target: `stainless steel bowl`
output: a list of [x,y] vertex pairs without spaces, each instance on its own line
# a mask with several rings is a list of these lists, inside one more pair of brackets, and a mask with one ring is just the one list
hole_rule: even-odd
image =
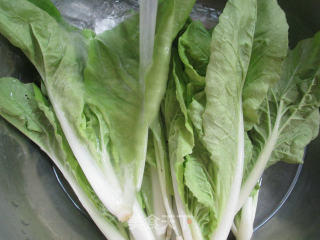
[[[0,118],[0,239],[7,240],[99,240],[105,239],[91,220],[81,210],[77,209],[69,197],[60,186],[67,187],[66,184],[58,181],[53,171],[50,159],[25,137],[13,127]],[[305,164],[301,166],[279,164],[269,169],[263,177],[263,182],[255,225],[258,228],[254,235],[254,240],[320,240],[320,192],[319,188],[320,180],[320,163],[318,159],[320,155],[320,137],[311,143],[306,152]],[[68,21],[80,27],[89,27],[100,31],[110,28],[131,14],[131,9],[137,9],[137,0],[90,0],[54,0],[54,2]],[[293,47],[299,40],[312,36],[315,32],[320,30],[320,2],[316,0],[281,0],[280,4],[286,12],[290,28],[290,46]],[[14,76],[26,82],[34,79],[37,75],[35,70],[19,50],[12,47],[4,38],[0,36],[0,76]],[[203,5],[194,11],[194,16],[205,21],[209,25],[215,24],[217,15],[223,8],[225,1],[220,0],[203,0],[198,2]]]

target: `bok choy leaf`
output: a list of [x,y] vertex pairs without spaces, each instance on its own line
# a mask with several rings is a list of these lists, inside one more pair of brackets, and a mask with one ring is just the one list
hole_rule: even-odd
[[[40,8],[31,2],[24,0],[16,0],[0,2],[0,32],[14,45],[20,48],[36,67],[43,80],[54,110],[69,144],[88,180],[103,203],[110,211],[122,221],[128,220],[132,214],[132,207],[135,201],[135,194],[140,188],[144,165],[149,124],[156,115],[165,87],[167,71],[169,64],[171,43],[187,18],[195,1],[185,2],[183,6],[184,11],[177,7],[177,0],[166,1],[160,4],[158,17],[154,51],[160,53],[154,56],[150,72],[157,72],[157,79],[146,77],[145,89],[139,84],[139,54],[138,47],[138,20],[136,16],[109,31],[97,36],[88,30],[81,31],[58,22],[58,16],[50,14],[51,8]],[[148,120],[141,121],[142,116]],[[176,24],[167,24],[172,22]]]
[[270,89],[260,108],[259,124],[254,125],[253,129],[249,132],[249,136],[253,144],[253,162],[249,166],[248,173],[244,178],[239,199],[238,210],[242,207],[266,167],[279,161],[283,161],[291,163],[302,163],[304,151],[307,144],[318,135],[319,129],[319,110],[320,104],[319,100],[320,96],[319,80],[320,68],[320,33],[317,33],[313,38],[301,41],[295,48],[289,52],[284,64],[280,80],[274,87]]
[[64,135],[60,125],[54,113],[52,106],[49,101],[42,93],[38,87],[34,83],[22,84],[19,80],[12,78],[0,78],[0,115],[18,129],[40,147],[52,160],[63,174],[76,194],[79,200],[98,227],[108,239],[130,240],[127,227],[121,223],[108,211],[95,193],[84,174],[73,154]]

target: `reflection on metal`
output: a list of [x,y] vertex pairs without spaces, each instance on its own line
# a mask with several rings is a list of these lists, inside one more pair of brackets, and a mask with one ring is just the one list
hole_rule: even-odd
[[71,187],[66,181],[56,166],[53,163],[52,167],[54,174],[59,184],[63,191],[71,201],[74,206],[85,216],[89,219],[91,220],[90,216],[88,214],[81,204],[77,198],[75,194],[72,190]]
[[286,201],[290,195],[296,184],[300,175],[302,168],[303,165],[301,163],[297,169],[297,170],[296,174],[291,183],[288,189],[288,190],[283,197],[279,204],[271,213],[271,214],[262,221],[255,226],[254,228],[254,232],[256,232],[258,230],[272,218],[278,211],[283,205]]

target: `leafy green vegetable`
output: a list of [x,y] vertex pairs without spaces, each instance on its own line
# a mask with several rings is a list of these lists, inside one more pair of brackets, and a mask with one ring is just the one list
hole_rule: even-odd
[[[108,209],[121,220],[127,220],[131,214],[136,191],[140,188],[144,165],[147,140],[148,126],[156,114],[166,83],[166,77],[169,64],[171,42],[183,25],[192,7],[194,1],[184,2],[184,10],[183,15],[174,0],[162,3],[159,8],[155,47],[154,63],[151,67],[150,73],[156,71],[158,79],[146,78],[146,92],[139,82],[139,50],[131,47],[138,44],[138,18],[134,17],[112,30],[96,36],[91,32],[68,28],[63,24],[59,24],[57,14],[53,14],[52,9],[37,3],[42,9],[27,1],[21,0],[1,1],[0,6],[0,31],[14,45],[20,48],[36,67],[42,78],[56,114],[69,144],[92,186]],[[149,120],[141,121],[142,116]]]
[[239,211],[235,217],[234,221],[234,225],[232,227],[232,231],[235,236],[237,240],[250,240],[253,234],[254,228],[254,223],[258,200],[260,186],[257,183],[256,187],[248,198],[246,202],[242,208],[241,211]]
[[171,54],[171,47],[174,40],[179,32],[183,27],[190,13],[195,2],[195,0],[168,0],[164,1],[161,1],[158,8],[154,48],[153,63],[146,75],[145,84],[145,102],[144,100],[145,114],[144,116],[149,126],[157,115],[159,110],[159,107],[166,89],[169,70],[169,65]]
[[98,35],[87,29],[81,30],[67,24],[50,0],[0,0],[0,32],[15,46],[22,50],[39,72],[41,80],[31,84],[24,84],[13,78],[0,78],[0,114],[42,148],[60,169],[97,225],[109,239],[172,239],[171,230],[177,240],[207,239],[226,240],[232,225],[237,239],[250,239],[259,191],[255,187],[265,168],[279,161],[291,163],[301,163],[305,146],[318,135],[320,98],[319,78],[320,74],[320,33],[299,43],[296,48],[288,53],[288,27],[284,14],[276,0],[229,0],[215,28],[209,31],[203,25],[188,18],[195,0],[170,0],[160,1],[156,9],[156,1],[141,1],[140,18],[136,14],[113,29]]
[[[181,165],[179,172],[194,169],[194,174],[189,173],[177,181],[188,185],[193,189],[192,193],[201,197],[196,191],[197,187],[192,187],[191,182],[195,185],[195,176],[199,176],[201,185],[206,182],[199,172],[200,167],[187,168],[187,155],[194,151],[199,145],[199,141],[203,144],[202,151],[209,152],[201,161],[199,155],[195,159],[203,162],[205,167],[209,171],[208,177],[212,183],[213,197],[210,201],[215,206],[213,212],[220,211],[221,216],[215,216],[216,220],[211,223],[212,227],[217,220],[223,222],[212,238],[218,238],[222,235],[226,236],[230,230],[227,225],[231,225],[233,216],[231,205],[236,209],[236,197],[232,196],[228,197],[228,191],[236,195],[240,188],[239,182],[242,178],[242,167],[246,168],[246,174],[252,163],[252,143],[243,128],[242,118],[245,117],[245,124],[248,129],[256,121],[253,116],[258,113],[258,109],[271,84],[275,83],[279,78],[282,62],[286,55],[288,46],[287,33],[287,26],[284,14],[275,0],[266,2],[258,1],[256,10],[254,1],[250,2],[247,7],[235,8],[236,3],[229,1],[217,26],[213,31],[211,55],[213,66],[208,65],[208,53],[202,49],[207,49],[210,38],[203,27],[198,23],[191,23],[184,34],[179,39],[179,55],[184,65],[184,72],[177,77],[177,60],[173,62],[173,74],[175,79],[180,78],[176,83],[177,99],[186,122],[184,127],[192,134],[195,129],[196,137],[189,136],[187,141],[192,149],[185,149],[185,166]],[[205,92],[203,92],[204,83],[203,70],[208,66],[205,82]],[[171,94],[167,94],[168,102],[172,103]],[[222,210],[224,203],[228,210],[225,214]],[[180,195],[185,195],[184,190],[180,187]],[[272,25],[276,20],[278,24],[275,29]],[[210,154],[213,164],[207,161]],[[167,125],[172,125],[172,121],[167,120]],[[252,15],[244,14],[248,10]],[[226,160],[230,160],[230,165],[226,164]],[[232,182],[237,186],[232,188]],[[169,147],[171,141],[169,133]],[[265,21],[271,24],[264,25]],[[231,149],[238,150],[232,153]],[[245,105],[240,105],[243,100]],[[237,36],[235,30],[239,31]],[[242,117],[242,106],[244,113]],[[174,115],[168,111],[167,114]],[[257,10],[257,15],[253,14]],[[230,44],[235,44],[232,48]],[[226,201],[230,199],[231,203]],[[233,15],[231,19],[229,15]]]
[[[179,38],[179,55],[184,65],[184,69],[179,66],[179,60],[173,57],[173,77],[175,84],[168,84],[165,107],[166,123],[169,130],[168,134],[170,159],[174,170],[180,197],[180,205],[187,204],[184,214],[189,214],[193,212],[187,202],[186,194],[197,201],[197,207],[205,202],[211,202],[211,208],[214,218],[210,222],[211,229],[218,228],[211,239],[224,239],[228,235],[230,225],[237,208],[236,196],[228,198],[228,192],[236,195],[240,188],[239,181],[243,181],[241,168],[245,167],[245,174],[248,174],[255,160],[254,149],[251,140],[243,129],[242,112],[243,107],[246,128],[250,129],[257,120],[256,115],[260,113],[260,106],[266,95],[270,86],[278,81],[283,61],[287,53],[288,42],[287,31],[288,27],[283,12],[275,1],[257,2],[257,15],[239,15],[250,8],[234,8],[231,0],[224,10],[227,21],[221,15],[220,22],[213,32],[211,59],[214,66],[209,66],[206,57],[206,51],[200,51],[208,47],[208,38],[203,27],[197,23],[191,23],[184,34]],[[235,24],[231,25],[228,36],[228,24],[238,22],[239,34],[234,36]],[[191,226],[191,232],[186,230],[186,235],[191,239],[198,230]],[[206,92],[203,92],[203,70],[208,64],[205,81]],[[231,19],[227,14],[232,10],[237,13],[232,18],[243,17],[239,20]],[[206,239],[211,233],[205,231],[203,226],[199,226]],[[195,153],[197,148],[201,148],[203,158]],[[217,221],[222,221],[221,228],[215,225]],[[243,39],[235,40],[240,34],[244,34]],[[223,213],[223,203],[229,211]],[[247,4],[253,9],[254,1]],[[228,165],[226,160],[236,159]],[[248,20],[251,24],[240,25]],[[196,38],[200,44],[195,47]],[[208,161],[210,152],[212,164]],[[232,181],[238,187],[232,188]],[[235,181],[232,172],[237,176]],[[235,212],[230,211],[232,205]],[[237,157],[240,162],[237,167]],[[203,236],[197,235],[198,240]],[[176,110],[178,104],[180,111]],[[272,26],[277,22],[277,27]],[[240,105],[243,99],[244,105]],[[177,190],[175,196],[177,198]]]
[[278,4],[276,0],[264,1],[257,0],[257,20],[255,29],[253,45],[249,68],[244,86],[242,99],[243,101],[243,109],[246,127],[250,129],[254,123],[258,123],[258,111],[261,104],[268,91],[269,87],[277,82],[280,78],[282,63],[287,54],[288,46],[288,26],[286,20],[285,14]]
[[214,205],[217,212],[217,225],[210,239],[226,239],[228,235],[233,221],[235,208],[241,185],[242,173],[244,162],[244,128],[242,106],[242,91],[249,65],[253,43],[254,33],[256,22],[256,1],[249,1],[229,1],[219,19],[219,23],[215,28],[212,36],[210,61],[207,68],[205,94],[206,92],[206,104],[203,116],[203,130],[204,134],[203,139],[204,144],[209,153],[212,170],[213,189],[215,196],[215,200]]
[[[169,77],[168,88],[167,86],[166,95],[163,110],[164,112],[165,122],[167,133],[166,133],[168,140],[168,147],[170,163],[174,193],[175,193],[175,199],[179,216],[186,216],[180,211],[183,211],[183,203],[181,198],[184,196],[183,191],[184,191],[183,182],[183,159],[185,155],[185,150],[187,153],[191,153],[191,145],[193,144],[192,139],[189,132],[185,129],[184,124],[184,120],[182,115],[180,112],[180,121],[177,119],[179,118],[178,114],[180,111],[179,103],[176,96],[175,83],[173,77],[172,70]],[[184,239],[191,239],[186,237],[185,229],[189,229],[186,224],[180,224],[181,226]],[[173,64],[175,63],[175,59],[177,59],[177,53],[173,53],[173,60],[174,58]],[[180,222],[185,219],[179,217]],[[179,124],[181,124],[181,131],[179,128]],[[181,194],[176,194],[179,190]],[[188,143],[189,138],[192,142]],[[183,143],[186,142],[185,146]]]
[[[159,183],[160,187],[162,200],[166,211],[167,219],[166,219],[171,228],[175,234],[177,240],[182,240],[182,231],[177,219],[177,217],[174,211],[173,205],[173,201],[172,197],[173,193],[169,162],[168,155],[164,131],[164,126],[161,119],[161,115],[155,120],[150,127],[151,133],[149,136],[152,137],[153,144],[155,149],[155,158],[156,162],[155,166],[157,170],[157,174],[155,172],[154,175],[157,175]],[[164,220],[164,216],[162,216],[162,220]],[[159,192],[159,189],[156,190]]]
[[317,33],[314,38],[301,41],[293,50],[289,52],[284,64],[280,80],[269,92],[260,108],[260,123],[255,125],[252,131],[248,132],[253,145],[253,164],[251,164],[242,185],[238,207],[240,209],[250,194],[266,167],[279,161],[283,161],[291,163],[301,163],[303,158],[304,149],[307,144],[318,135],[319,127],[320,87],[319,89],[320,59],[320,33]]
[[59,22],[63,23],[64,21],[60,13],[53,3],[51,1],[47,0],[26,0],[28,1],[46,12],[58,22]]
[[194,85],[203,87],[205,82],[205,78],[207,66],[209,61],[210,53],[210,47],[211,37],[210,33],[206,30],[201,22],[195,21],[190,23],[186,30],[183,34],[179,39],[179,47],[178,49],[181,60],[185,66],[185,71],[188,76],[190,80]]
[[35,143],[54,161],[69,183],[82,204],[100,229],[109,239],[130,239],[127,228],[122,224],[118,222],[116,218],[109,213],[97,196],[87,180],[83,172],[73,154],[64,135],[50,103],[42,94],[39,88],[34,84],[22,84],[19,80],[12,78],[0,78],[0,113],[4,118],[18,129]]

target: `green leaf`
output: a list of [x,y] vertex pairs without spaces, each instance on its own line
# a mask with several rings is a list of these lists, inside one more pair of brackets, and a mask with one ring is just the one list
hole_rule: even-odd
[[[105,147],[109,148],[111,153],[110,158],[113,166],[117,171],[122,182],[121,184],[123,188],[135,188],[139,183],[141,163],[144,167],[145,151],[144,147],[147,143],[147,125],[140,122],[140,115],[142,115],[143,94],[139,82],[139,48],[132,48],[132,44],[138,44],[139,40],[138,29],[138,18],[136,16],[121,24],[112,30],[104,32],[90,41],[88,51],[88,62],[84,70],[84,80],[85,98],[86,106],[94,116],[101,116],[101,120],[96,127],[98,129],[103,125],[106,130],[101,137],[99,134],[94,134],[94,138],[99,137],[102,141],[91,141],[86,144],[90,147],[91,152],[95,152],[97,148],[102,152]],[[91,133],[90,129],[83,129],[83,139],[87,139],[87,135]],[[125,182],[125,179],[130,180]]]
[[140,189],[144,169],[147,140],[148,128],[158,111],[164,93],[168,73],[172,42],[184,24],[194,4],[194,0],[184,1],[181,9],[182,0],[173,0],[161,2],[157,16],[157,23],[153,62],[149,70],[144,85],[139,82],[139,52],[137,46],[139,41],[138,20],[137,16],[132,17],[115,28],[100,35],[96,36],[90,31],[81,31],[67,26],[57,21],[57,17],[48,6],[24,0],[0,1],[0,31],[12,44],[21,49],[35,66],[40,74],[57,117],[73,152],[92,186],[100,198],[110,211],[120,219],[126,221],[131,215],[136,192]]
[[[212,168],[208,162],[209,156],[205,148],[202,147],[197,138],[196,143],[192,155],[186,156],[185,166],[185,170],[184,175],[186,192],[185,199],[187,206],[188,211],[191,215],[192,223],[191,228],[193,239],[210,239],[211,234],[217,226],[217,209],[215,209],[215,196],[213,192],[213,183],[211,180],[212,172]],[[199,234],[196,232],[200,230],[202,232]]]
[[[206,153],[206,149],[196,143],[200,140],[195,138],[192,120],[189,116],[190,109],[186,102],[186,94],[187,90],[186,86],[188,77],[183,70],[181,62],[174,48],[173,53],[172,71],[169,78],[164,107],[164,113],[166,125],[168,132],[169,158],[170,158],[171,171],[176,203],[179,215],[180,225],[189,227],[182,227],[184,239],[208,239],[215,225],[215,211],[213,207],[214,204],[209,174],[205,169],[210,168],[207,164],[208,155]],[[204,180],[203,186],[201,185]]]
[[[164,113],[166,129],[167,129],[168,148],[172,181],[176,205],[179,216],[180,225],[187,224],[187,220],[185,217],[190,215],[185,197],[184,172],[184,157],[192,153],[192,149],[194,142],[193,135],[183,114],[180,109],[180,105],[177,96],[178,92],[175,86],[175,82],[172,71],[169,76],[169,80],[165,98],[163,111]],[[182,229],[184,239],[192,239],[192,234],[190,228]],[[198,235],[202,236],[201,231]]]
[[195,0],[171,0],[167,1],[161,1],[158,8],[155,40],[153,58],[153,63],[146,75],[145,84],[145,115],[146,121],[150,124],[154,120],[158,113],[160,104],[165,93],[169,71],[169,66],[171,54],[171,47],[174,40],[185,23],[188,18],[194,4]]
[[189,157],[185,163],[185,173],[184,171],[185,183],[186,185],[197,199],[201,203],[206,206],[210,208],[211,207],[214,200],[211,185],[208,180],[208,176],[206,174],[204,170],[204,166],[202,166],[200,162],[195,159]]
[[41,148],[53,161],[63,174],[77,195],[80,201],[97,225],[106,236],[111,239],[129,239],[126,227],[118,222],[116,218],[110,214],[99,199],[90,185],[73,154],[64,135],[50,103],[42,94],[39,88],[34,84],[22,84],[19,80],[12,78],[0,78],[0,115],[17,128]]
[[210,48],[211,36],[209,32],[205,28],[201,22],[197,21],[192,21],[186,30],[179,39],[178,47],[180,59],[184,63],[185,67],[185,71],[189,78],[192,83],[199,86],[204,86],[205,82],[205,77],[207,66],[209,61],[210,53]]
[[302,163],[305,146],[318,135],[319,129],[320,83],[320,33],[317,33],[314,38],[301,41],[294,50],[290,51],[285,61],[280,81],[271,89],[260,108],[260,120],[249,133],[251,139],[253,144],[253,158],[255,162],[251,165],[250,174],[247,175],[242,187],[238,206],[238,210],[242,206],[251,192],[266,167],[279,161],[283,161],[291,163]]
[[41,9],[47,12],[48,14],[59,22],[64,22],[64,21],[60,13],[53,3],[49,0],[27,0],[30,2]]
[[256,1],[252,0],[244,1],[234,1],[230,0],[227,4],[219,19],[219,23],[214,29],[212,37],[210,61],[207,68],[205,92],[206,96],[206,104],[203,116],[203,130],[204,134],[203,141],[205,146],[209,153],[213,171],[212,179],[215,198],[215,209],[217,209],[217,215],[218,223],[212,236],[211,239],[226,239],[229,233],[233,220],[238,197],[240,191],[244,161],[244,128],[242,108],[242,93],[250,61],[253,44],[256,21],[257,10]]
[[206,100],[205,92],[203,91],[201,92],[200,92],[193,97],[192,101],[189,106],[188,111],[189,116],[192,122],[194,128],[196,132],[200,139],[200,141],[203,137],[203,119],[202,117],[205,110]]
[[255,29],[253,45],[249,68],[244,86],[242,99],[243,101],[243,110],[247,129],[252,128],[253,124],[258,122],[259,115],[258,114],[259,107],[263,101],[268,91],[269,87],[275,84],[280,78],[283,61],[287,54],[288,48],[288,26],[285,14],[278,4],[276,0],[265,1],[257,0],[257,20]]

